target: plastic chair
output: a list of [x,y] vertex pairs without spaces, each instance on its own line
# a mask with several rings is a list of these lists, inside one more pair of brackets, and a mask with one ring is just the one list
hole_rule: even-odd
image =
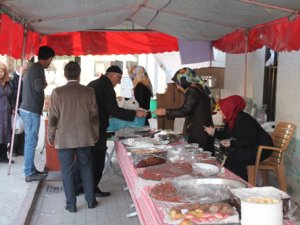
[[[248,181],[251,185],[256,186],[256,181],[258,169],[262,172],[263,184],[268,186],[268,176],[267,171],[273,171],[276,175],[278,180],[279,186],[282,191],[287,191],[285,175],[284,170],[284,162],[283,164],[284,152],[286,151],[291,140],[296,127],[294,124],[286,122],[279,122],[276,126],[272,135],[273,142],[274,146],[273,147],[267,146],[259,146],[257,152],[255,165],[247,166],[248,174]],[[265,160],[261,162],[260,161],[261,154],[263,150],[271,150],[273,151],[270,157]]]

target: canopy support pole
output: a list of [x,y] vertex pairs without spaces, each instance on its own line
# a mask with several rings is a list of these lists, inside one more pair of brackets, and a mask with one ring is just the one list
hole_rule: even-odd
[[[23,74],[20,74],[19,77],[17,93],[17,96],[15,108],[12,133],[11,141],[9,155],[9,161],[7,175],[10,175],[11,171],[12,155],[14,146],[15,132],[16,124],[16,120],[18,112],[19,103],[21,86],[22,82],[22,78]],[[24,25],[23,41],[22,48],[21,64],[22,66],[24,61],[25,55],[26,46],[27,40],[27,36],[28,30],[26,22]]]
[[243,92],[244,96],[245,97],[246,97],[247,91],[247,70],[248,72],[247,67],[248,69],[247,62],[248,57],[247,59],[248,47],[248,31],[245,31],[245,51],[244,56],[245,54],[244,61],[244,65],[245,63],[244,70],[244,94]]

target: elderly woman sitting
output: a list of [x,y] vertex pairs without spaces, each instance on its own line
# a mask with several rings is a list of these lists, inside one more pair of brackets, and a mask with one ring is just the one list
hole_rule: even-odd
[[[240,96],[234,95],[220,100],[219,103],[221,114],[225,123],[224,130],[220,131],[215,130],[213,127],[205,127],[204,130],[210,135],[221,140],[220,144],[228,150],[228,157],[224,165],[227,168],[245,180],[248,180],[246,165],[252,165],[255,163],[257,150],[259,145],[272,146],[273,144],[270,136],[253,117],[243,111],[246,105],[245,100]],[[263,161],[271,155],[271,151],[263,151],[261,158]]]

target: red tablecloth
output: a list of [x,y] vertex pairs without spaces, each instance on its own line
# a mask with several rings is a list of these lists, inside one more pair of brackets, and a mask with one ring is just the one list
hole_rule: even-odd
[[[115,141],[116,156],[123,174],[134,204],[140,221],[141,225],[160,225],[164,224],[163,219],[163,213],[159,206],[152,201],[149,195],[150,188],[146,186],[141,186],[139,182],[138,174],[138,170],[133,165],[131,157],[127,155],[127,151],[123,145],[119,142]],[[233,173],[228,170],[225,170],[224,177],[245,182],[240,178]],[[294,223],[290,221],[285,221],[283,225],[294,225]]]

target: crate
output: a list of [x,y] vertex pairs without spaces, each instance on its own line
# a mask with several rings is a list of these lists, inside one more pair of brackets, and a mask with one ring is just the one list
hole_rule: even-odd
[[144,127],[145,125],[145,121],[146,117],[142,118],[134,117],[136,118],[132,121],[127,121],[119,119],[114,117],[110,117],[109,120],[109,127],[107,129],[108,132],[114,132],[120,129],[127,127]]

